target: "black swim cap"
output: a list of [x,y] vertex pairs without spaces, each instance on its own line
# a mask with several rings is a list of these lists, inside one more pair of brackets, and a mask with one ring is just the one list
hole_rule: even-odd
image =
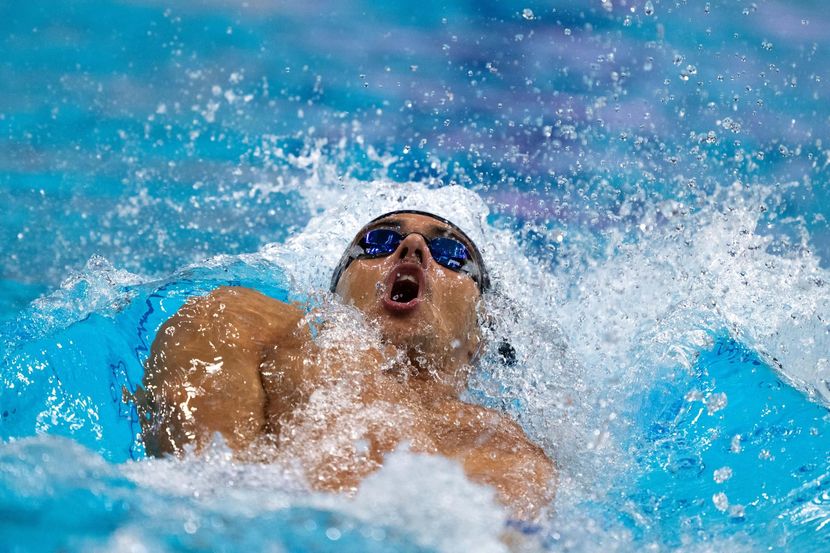
[[361,236],[363,229],[378,221],[390,216],[400,214],[414,214],[429,217],[447,225],[468,242],[472,249],[471,253],[472,259],[478,267],[480,272],[477,276],[471,275],[477,283],[482,294],[490,288],[490,279],[480,253],[476,245],[464,231],[455,224],[448,220],[432,213],[416,210],[395,210],[379,216],[373,219],[362,228],[358,233],[344,253],[332,276],[330,287],[330,291],[334,294],[338,283],[342,274],[349,265],[356,257],[353,251],[355,241]]

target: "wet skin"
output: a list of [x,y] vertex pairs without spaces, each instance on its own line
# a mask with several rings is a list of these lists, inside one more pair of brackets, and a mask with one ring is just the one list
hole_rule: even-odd
[[509,417],[497,412],[459,400],[482,342],[477,315],[480,293],[471,276],[442,267],[431,256],[425,239],[447,234],[464,241],[442,222],[418,214],[398,214],[372,225],[393,228],[407,236],[391,256],[354,260],[343,273],[336,294],[379,329],[380,341],[353,344],[366,334],[355,332],[342,342],[313,339],[305,311],[246,288],[222,287],[203,297],[193,298],[162,326],[154,342],[137,399],[146,447],[149,454],[183,453],[186,446],[203,447],[217,431],[242,458],[262,460],[299,460],[309,484],[317,490],[354,491],[362,480],[381,466],[384,455],[405,444],[415,452],[441,455],[459,461],[470,479],[495,487],[498,499],[517,517],[531,519],[553,498],[555,466]]

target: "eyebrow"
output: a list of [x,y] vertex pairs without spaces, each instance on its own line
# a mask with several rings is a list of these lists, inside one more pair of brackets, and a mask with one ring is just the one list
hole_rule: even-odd
[[[428,228],[427,234],[438,236],[438,235],[445,236],[451,236],[467,246],[469,248],[470,246],[465,238],[451,227],[447,226],[441,226],[437,224],[431,224]],[[402,223],[400,219],[391,218],[378,221],[368,228],[370,230],[374,228],[390,226],[399,229],[402,227]]]

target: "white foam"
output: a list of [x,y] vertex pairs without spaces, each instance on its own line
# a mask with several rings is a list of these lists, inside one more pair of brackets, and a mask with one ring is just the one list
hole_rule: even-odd
[[619,382],[624,390],[648,381],[648,374],[665,367],[690,367],[699,351],[709,346],[715,333],[724,331],[761,354],[791,382],[815,398],[828,391],[823,382],[828,376],[829,327],[826,321],[830,306],[827,271],[820,267],[819,259],[804,248],[786,254],[770,253],[771,238],[759,228],[760,212],[747,202],[725,209],[708,208],[697,213],[680,215],[661,227],[655,228],[632,244],[616,244],[613,255],[575,277],[570,286],[568,299],[558,306],[558,316],[569,339],[569,345],[586,365],[594,368],[591,379]]
[[452,553],[459,551],[505,552],[506,548],[500,540],[505,514],[495,501],[494,491],[487,487],[474,484],[467,479],[459,463],[441,457],[418,455],[399,450],[385,458],[383,467],[364,481],[353,501],[338,507],[369,523],[378,523],[410,531],[418,544],[441,552]]
[[[249,464],[237,461],[218,435],[200,456],[190,456],[182,460],[173,458],[155,459],[121,465],[122,473],[145,489],[161,494],[193,499],[194,516],[204,512],[219,511],[226,515],[251,518],[270,512],[299,507],[311,507],[341,513],[366,524],[394,529],[410,537],[420,545],[444,552],[473,551],[500,553],[506,550],[500,539],[505,514],[496,503],[493,489],[469,482],[458,463],[440,457],[417,455],[402,449],[388,456],[382,468],[366,479],[355,496],[309,492],[300,471],[287,462]],[[128,528],[113,540],[142,540],[145,536],[131,536]],[[178,513],[176,517],[187,518],[185,514]]]

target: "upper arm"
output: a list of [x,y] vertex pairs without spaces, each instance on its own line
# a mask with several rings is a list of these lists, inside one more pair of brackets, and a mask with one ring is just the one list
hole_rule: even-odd
[[258,370],[267,345],[278,343],[288,335],[293,336],[304,315],[300,309],[263,295],[251,289],[222,287],[205,296],[191,299],[161,327],[153,343],[143,379],[145,400],[140,406],[145,443],[150,454],[181,452],[183,445],[192,444],[199,448],[215,432],[220,432],[233,448],[244,447],[261,433],[264,423],[265,396]]

